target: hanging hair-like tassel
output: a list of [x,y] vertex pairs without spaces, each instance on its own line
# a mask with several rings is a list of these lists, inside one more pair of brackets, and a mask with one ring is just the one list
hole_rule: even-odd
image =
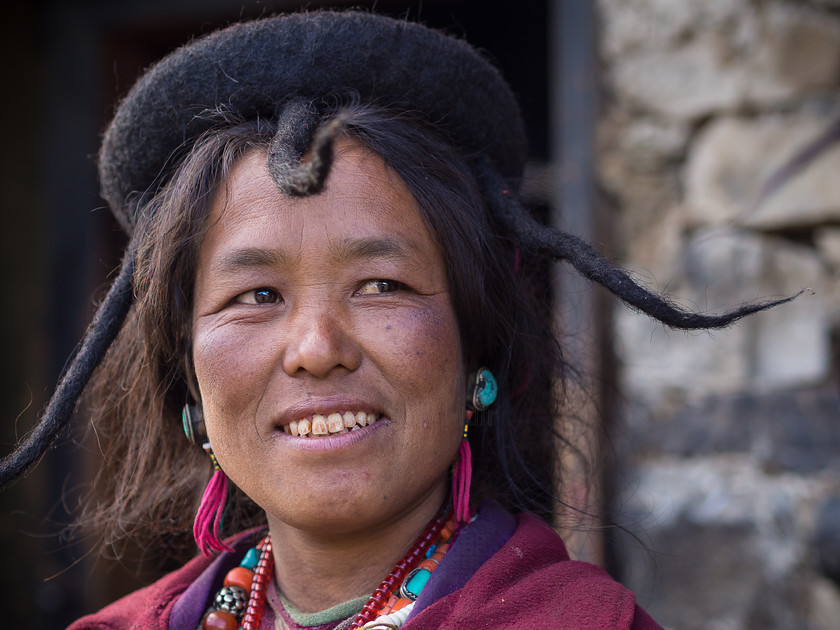
[[452,476],[452,497],[454,516],[460,523],[468,523],[471,517],[470,510],[470,489],[472,472],[471,451],[468,439],[468,432],[469,422],[473,415],[473,411],[467,410],[466,415],[463,438],[459,446],[458,457],[456,461]]
[[785,298],[748,303],[718,315],[699,313],[681,309],[667,298],[639,284],[624,270],[614,266],[599,253],[593,246],[576,236],[539,223],[524,206],[520,204],[507,182],[493,167],[486,157],[474,163],[475,172],[491,213],[506,231],[512,233],[521,248],[529,252],[540,252],[560,261],[569,262],[583,277],[604,287],[629,306],[675,329],[687,330],[724,328],[744,317],[791,301],[808,289],[803,289],[791,296]]
[[208,441],[203,447],[210,457],[213,464],[214,473],[205,489],[194,523],[193,531],[195,540],[204,557],[211,557],[216,553],[234,550],[220,539],[220,532],[227,500],[228,489],[227,476],[221,469]]
[[119,273],[96,314],[67,370],[62,376],[50,401],[37,425],[12,453],[0,460],[0,489],[5,488],[30,471],[58,438],[73,416],[77,402],[95,369],[100,364],[113,340],[117,337],[129,311],[133,300],[133,281],[136,245],[133,239],[129,244]]

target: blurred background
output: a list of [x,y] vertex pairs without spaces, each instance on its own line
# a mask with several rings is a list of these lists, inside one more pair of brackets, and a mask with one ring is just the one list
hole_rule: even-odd
[[[684,306],[718,312],[745,301],[806,292],[793,303],[753,317],[723,332],[686,334],[670,331],[614,303],[560,268],[555,277],[558,322],[568,334],[567,352],[590,376],[588,415],[605,430],[580,439],[599,465],[590,475],[594,491],[573,485],[563,490],[574,504],[601,512],[623,528],[588,523],[588,534],[569,537],[576,555],[604,566],[628,586],[659,623],[676,630],[840,629],[840,263],[840,0],[534,0],[498,3],[476,0],[315,2],[224,0],[47,0],[6,6],[0,21],[4,74],[0,255],[5,271],[0,327],[0,450],[4,455],[33,424],[118,265],[124,240],[98,194],[95,158],[102,129],[142,69],[186,41],[240,19],[306,8],[358,6],[427,24],[467,38],[498,65],[520,98],[532,146],[523,195],[549,220],[594,242],[603,252]],[[73,428],[30,476],[0,495],[0,593],[5,627],[58,628],[152,579],[133,577],[126,563],[92,557],[83,541],[71,544],[62,535],[98,456],[81,410]]]

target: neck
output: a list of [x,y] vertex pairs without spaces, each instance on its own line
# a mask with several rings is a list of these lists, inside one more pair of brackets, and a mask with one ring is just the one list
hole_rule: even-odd
[[274,543],[275,579],[283,595],[302,612],[318,612],[355,598],[369,596],[413,545],[418,537],[437,513],[446,497],[446,485],[440,485],[416,504],[384,523],[362,530],[333,535],[310,531],[289,525],[269,516],[269,525]]

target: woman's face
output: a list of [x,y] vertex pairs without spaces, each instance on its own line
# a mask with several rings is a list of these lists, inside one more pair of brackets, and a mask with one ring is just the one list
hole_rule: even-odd
[[433,504],[432,513],[445,494],[447,472],[457,450],[464,418],[465,375],[458,329],[450,298],[442,255],[404,183],[379,157],[353,143],[338,143],[335,161],[322,194],[301,198],[284,197],[270,178],[264,154],[255,151],[244,156],[212,203],[211,227],[199,251],[193,324],[194,362],[209,439],[226,475],[274,519],[300,529],[338,534],[379,526]]

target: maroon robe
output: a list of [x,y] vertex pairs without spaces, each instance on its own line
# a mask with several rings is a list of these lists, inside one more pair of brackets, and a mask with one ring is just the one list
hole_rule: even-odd
[[[593,565],[570,560],[562,541],[552,528],[531,515],[523,514],[513,517],[493,502],[487,502],[472,523],[464,529],[422,592],[403,630],[468,629],[572,630],[662,630],[636,603],[633,593],[611,579],[605,571]],[[235,553],[227,553],[213,560],[199,557],[153,584],[121,599],[96,614],[81,618],[69,630],[98,628],[125,629],[194,630],[227,571],[238,563],[246,548],[252,545],[259,536],[249,533],[234,538]]]

